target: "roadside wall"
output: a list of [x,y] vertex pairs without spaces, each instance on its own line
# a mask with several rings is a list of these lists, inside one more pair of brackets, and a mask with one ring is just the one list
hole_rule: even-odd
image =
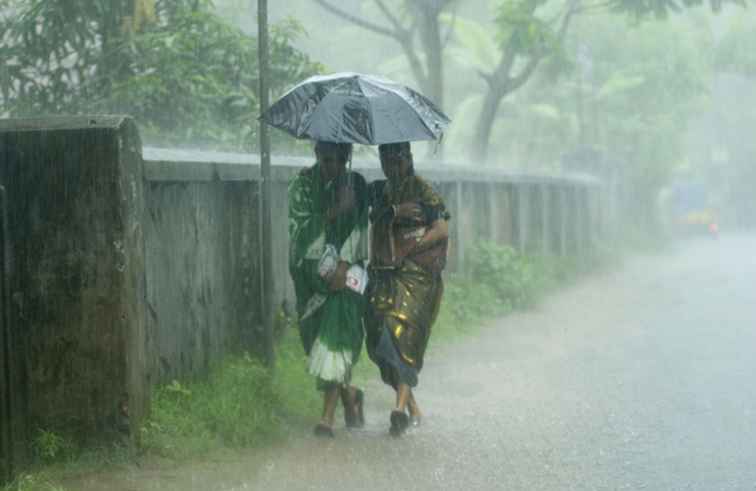
[[[154,340],[151,381],[164,382],[200,374],[232,346],[255,351],[261,332],[260,250],[259,161],[255,155],[145,148],[144,153],[148,218],[146,235],[148,308],[148,331]],[[440,164],[429,165],[418,162],[417,171],[432,183],[443,196],[452,215],[449,272],[464,274],[475,241],[490,240],[536,254],[589,255],[598,226],[588,207],[591,198],[600,199],[598,182],[584,177],[560,177],[472,171],[463,167]],[[288,271],[288,217],[287,184],[303,167],[313,164],[308,158],[273,157],[273,239],[274,281],[276,304],[293,313],[294,294]],[[376,163],[357,161],[352,166],[369,180],[383,178]]]

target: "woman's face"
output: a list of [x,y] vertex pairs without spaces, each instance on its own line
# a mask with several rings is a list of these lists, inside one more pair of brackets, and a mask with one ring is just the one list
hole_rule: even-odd
[[341,155],[335,152],[324,152],[316,156],[321,167],[321,174],[326,182],[330,182],[345,173],[347,160]]
[[397,181],[401,180],[409,175],[412,165],[409,157],[398,154],[391,154],[389,155],[381,154],[380,158],[381,162],[381,166],[385,176],[391,181]]

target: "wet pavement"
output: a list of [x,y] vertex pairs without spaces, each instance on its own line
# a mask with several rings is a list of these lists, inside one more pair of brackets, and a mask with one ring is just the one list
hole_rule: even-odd
[[398,440],[387,435],[392,393],[376,382],[367,386],[367,429],[348,432],[340,427],[335,440],[324,442],[304,433],[275,448],[230,456],[198,465],[152,471],[137,469],[78,481],[79,489],[314,490],[638,490],[756,490],[756,246],[756,238],[739,237],[693,242],[678,253],[630,260],[623,270],[586,279],[576,286],[551,297],[534,311],[512,315],[491,323],[478,336],[432,347],[416,395],[426,414],[422,426]]

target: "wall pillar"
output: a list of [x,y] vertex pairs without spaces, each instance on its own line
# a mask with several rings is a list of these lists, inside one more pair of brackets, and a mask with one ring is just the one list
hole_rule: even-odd
[[529,233],[531,208],[530,201],[530,192],[527,184],[520,183],[516,185],[518,218],[517,223],[518,250],[522,253],[527,252],[528,242],[530,240]]
[[465,248],[466,238],[464,234],[464,222],[465,210],[463,196],[464,188],[463,183],[458,181],[455,185],[455,204],[457,216],[453,218],[454,226],[456,233],[455,249],[456,255],[457,272],[463,272],[465,269]]
[[487,188],[488,208],[488,239],[497,244],[501,241],[500,232],[500,219],[499,215],[502,210],[500,204],[500,197],[498,191],[502,187],[500,183],[493,182],[488,184]]
[[551,253],[551,198],[550,193],[551,187],[547,184],[540,185],[541,205],[541,239],[542,252],[545,256]]

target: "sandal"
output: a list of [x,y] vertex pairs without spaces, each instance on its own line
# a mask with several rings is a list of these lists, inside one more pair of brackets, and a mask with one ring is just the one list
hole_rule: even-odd
[[327,438],[335,438],[335,436],[332,428],[322,423],[318,423],[314,428],[313,432],[316,437]]
[[398,437],[402,435],[407,429],[409,425],[409,417],[406,413],[402,411],[395,410],[391,412],[390,418],[391,426],[389,432],[391,436]]

